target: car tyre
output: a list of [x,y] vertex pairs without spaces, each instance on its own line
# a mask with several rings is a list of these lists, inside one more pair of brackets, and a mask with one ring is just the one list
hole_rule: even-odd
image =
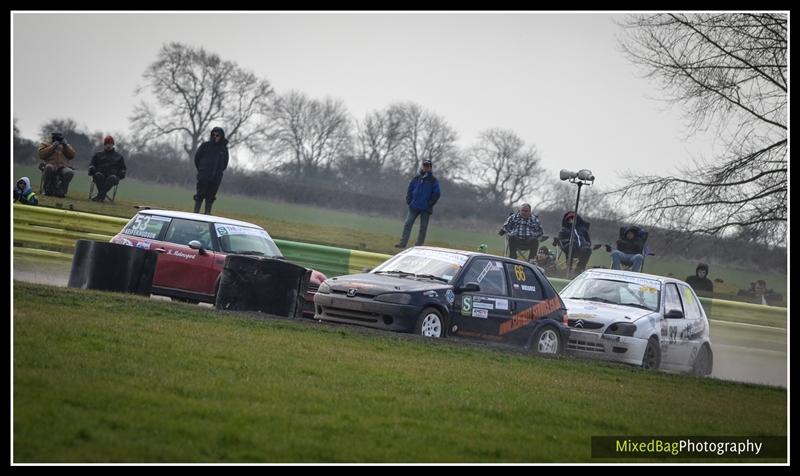
[[645,349],[642,364],[642,368],[648,370],[658,370],[660,366],[661,356],[661,352],[659,342],[655,337],[651,337],[648,341],[647,345]]
[[446,322],[441,312],[432,307],[427,307],[419,314],[415,327],[415,334],[420,335],[424,337],[439,338],[445,337]]
[[713,355],[708,345],[704,344],[701,347],[695,359],[692,370],[692,374],[699,376],[706,376],[711,374],[713,369]]
[[560,355],[563,350],[563,340],[558,330],[552,326],[548,325],[540,326],[531,338],[530,347],[531,351],[538,355]]

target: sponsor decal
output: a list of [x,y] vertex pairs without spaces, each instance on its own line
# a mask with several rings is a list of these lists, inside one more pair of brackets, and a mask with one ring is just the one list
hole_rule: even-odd
[[472,312],[472,316],[478,318],[482,318],[484,319],[488,317],[488,310],[486,309],[479,309],[475,308]]
[[494,305],[493,303],[485,302],[480,302],[476,300],[473,304],[473,308],[488,309],[494,309]]
[[508,300],[504,299],[495,299],[495,308],[499,310],[508,310]]
[[125,238],[120,238],[119,240],[119,244],[125,245],[128,246],[134,246],[134,244],[129,240]]
[[447,289],[445,294],[448,304],[452,305],[454,302],[455,295],[452,289]]
[[167,255],[173,256],[184,259],[189,260],[194,260],[197,256],[193,254],[188,254],[181,251],[178,251],[170,249],[167,251]]
[[126,229],[124,232],[125,234],[145,238],[154,239],[158,234],[154,232],[149,232],[144,230],[132,229]]
[[532,292],[536,292],[536,288],[535,286],[527,285],[522,285],[521,288],[524,291]]
[[269,238],[269,236],[267,232],[261,229],[240,226],[223,224],[215,223],[214,225],[217,233],[219,236],[232,235],[246,235],[259,236]]
[[514,288],[519,289],[520,287],[520,285],[516,283],[512,283],[512,285]]
[[150,242],[146,242],[140,241],[141,242],[137,242],[135,246],[138,248],[143,249],[150,249],[151,244]]
[[539,303],[533,306],[523,310],[518,313],[513,315],[511,319],[501,324],[499,330],[499,335],[503,335],[507,333],[520,328],[530,323],[540,319],[548,315],[562,306],[558,298],[550,298]]
[[467,295],[463,297],[462,301],[461,314],[465,316],[470,316],[472,309],[472,296]]

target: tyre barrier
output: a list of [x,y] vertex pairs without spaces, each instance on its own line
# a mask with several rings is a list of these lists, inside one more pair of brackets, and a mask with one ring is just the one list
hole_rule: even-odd
[[151,292],[152,280],[155,272],[158,259],[158,252],[107,242],[100,242],[80,239],[76,242],[68,284],[68,287],[132,293],[149,296]]
[[310,280],[311,270],[282,260],[252,256],[228,255],[226,259],[220,278],[215,307],[222,310],[255,311],[292,318],[302,316],[304,298]]

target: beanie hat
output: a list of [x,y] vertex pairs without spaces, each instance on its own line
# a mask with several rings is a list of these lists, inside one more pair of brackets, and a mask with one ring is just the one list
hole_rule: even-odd
[[103,145],[109,144],[114,145],[115,143],[115,142],[112,136],[109,135],[104,138]]

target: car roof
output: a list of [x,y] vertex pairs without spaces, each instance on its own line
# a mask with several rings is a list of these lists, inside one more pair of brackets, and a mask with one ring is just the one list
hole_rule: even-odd
[[204,222],[225,224],[253,228],[263,229],[262,227],[248,222],[217,216],[186,212],[158,209],[145,209],[138,212],[140,214],[144,214],[155,215],[173,218],[185,219]]
[[632,278],[642,278],[660,281],[663,283],[679,283],[688,286],[686,282],[682,280],[674,278],[631,271],[600,268],[592,268],[585,271],[586,273],[597,272],[601,272],[605,274],[611,274],[618,275],[622,279],[627,277]]

